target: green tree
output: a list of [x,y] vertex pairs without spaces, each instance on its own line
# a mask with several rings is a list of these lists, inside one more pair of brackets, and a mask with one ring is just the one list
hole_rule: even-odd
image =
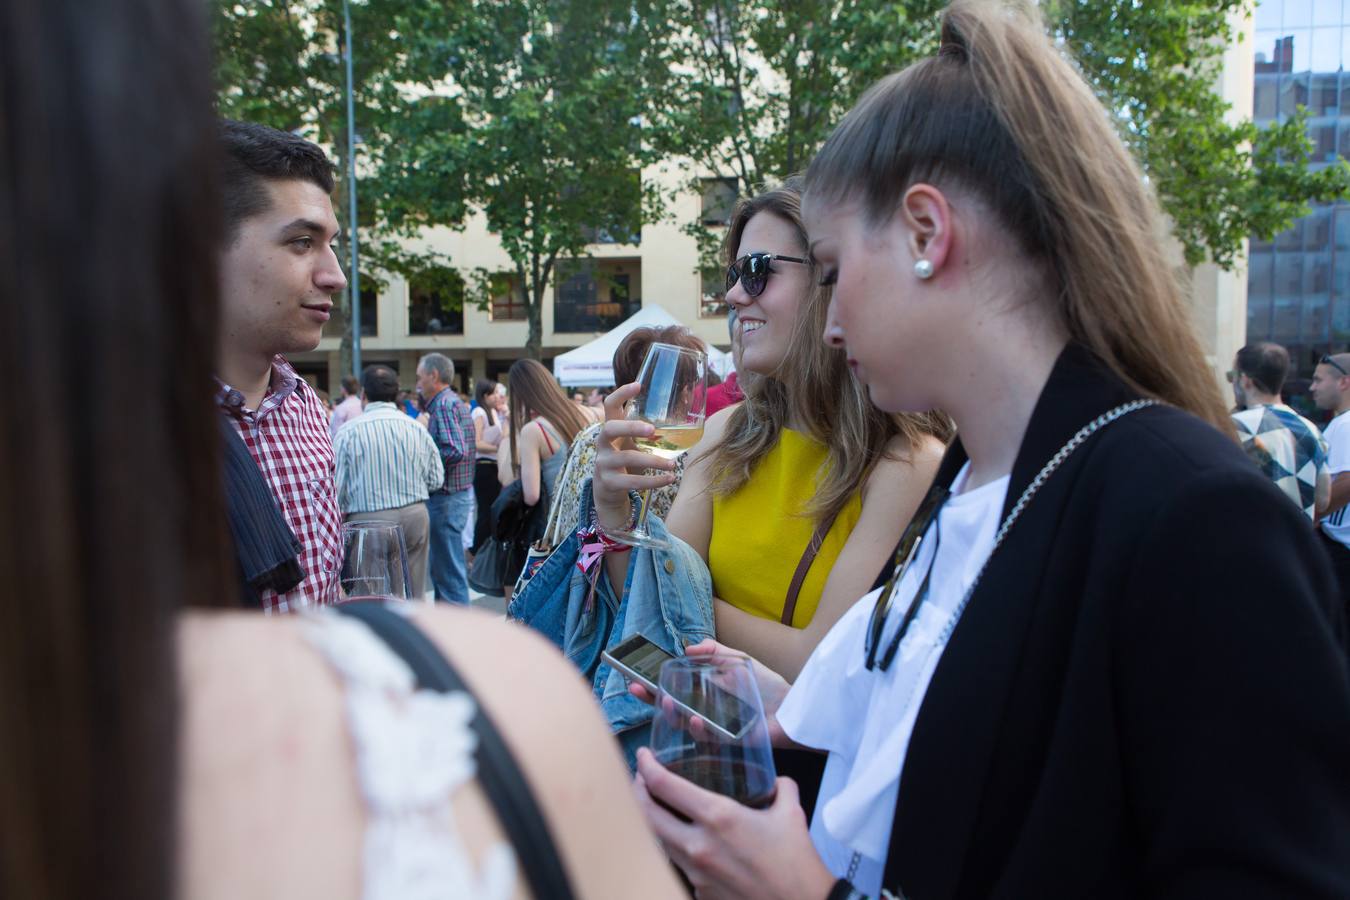
[[[607,237],[625,239],[661,213],[659,190],[640,181],[640,169],[656,158],[654,146],[642,138],[645,90],[666,77],[665,16],[656,5],[610,0],[369,0],[352,6],[359,175],[363,253],[381,272],[423,277],[443,270],[446,259],[408,252],[406,239],[433,225],[461,226],[468,212],[480,209],[510,257],[527,305],[529,355],[540,355],[542,298],[560,260],[585,254],[587,243]],[[304,133],[333,148],[340,165],[347,157],[340,0],[217,2],[214,8],[222,112]],[[468,272],[472,295],[485,304],[491,272]]]
[[668,78],[667,20],[660,4],[617,0],[499,0],[463,7],[453,26],[417,51],[447,58],[466,129],[440,150],[511,259],[526,303],[529,333],[526,349],[531,358],[540,355],[542,298],[560,262],[585,255],[587,244],[596,240],[635,241],[642,225],[657,218],[664,207],[659,189],[641,180],[640,170],[658,158],[660,146],[644,136],[643,119],[648,97]]
[[[463,129],[456,105],[430,97],[414,105],[404,102],[407,86],[426,79],[404,51],[401,34],[421,29],[446,29],[451,9],[440,0],[369,0],[351,5],[354,41],[355,118],[358,138],[358,187],[362,286],[379,286],[383,277],[394,273],[414,278],[437,271],[447,260],[435,252],[410,250],[403,238],[422,225],[460,223],[465,213],[465,195],[454,174],[433,152],[436,142]],[[348,156],[341,0],[213,0],[211,10],[216,58],[220,114],[300,133],[330,149],[337,169],[338,185],[333,204],[344,227],[341,239],[345,267],[348,256]],[[348,297],[338,300],[343,329],[341,368],[351,369],[352,321]]]
[[1238,38],[1229,26],[1233,12],[1252,8],[1251,0],[1218,0],[1208,3],[1178,3],[1167,0],[1046,0],[1046,17],[1119,121],[1119,130],[1149,175],[1183,245],[1187,262],[1193,266],[1208,258],[1224,268],[1233,268],[1250,234],[1268,239],[1308,211],[1308,202],[1328,202],[1350,195],[1350,168],[1344,160],[1315,172],[1306,168],[1312,148],[1302,114],[1262,130],[1249,121],[1227,121],[1230,106],[1215,93],[1225,47]]
[[[1208,4],[1155,0],[1044,0],[1039,4],[1054,37],[1075,56],[1155,186],[1191,266],[1208,258],[1231,269],[1249,233],[1269,237],[1306,212],[1310,201],[1325,202],[1350,194],[1350,169],[1344,161],[1316,172],[1306,168],[1311,147],[1301,117],[1261,130],[1248,121],[1226,121],[1230,106],[1214,93],[1225,47],[1231,42],[1230,13],[1251,5],[1249,0],[1219,0]],[[840,116],[874,80],[936,50],[940,3],[924,0],[896,3],[877,0],[677,0],[677,20],[683,28],[677,49],[683,73],[659,108],[666,111],[661,120],[675,146],[703,169],[735,178],[743,196],[763,182],[802,170]],[[692,222],[688,229],[702,239],[704,272],[714,267],[715,234]]]

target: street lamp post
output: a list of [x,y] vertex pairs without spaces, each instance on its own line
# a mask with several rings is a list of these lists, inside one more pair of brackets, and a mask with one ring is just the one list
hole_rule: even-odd
[[361,330],[357,217],[357,205],[355,151],[356,146],[354,120],[353,73],[350,8],[348,0],[343,0],[346,76],[346,93],[348,156],[349,238],[350,260],[349,305],[351,317],[353,374],[359,378],[361,373]]

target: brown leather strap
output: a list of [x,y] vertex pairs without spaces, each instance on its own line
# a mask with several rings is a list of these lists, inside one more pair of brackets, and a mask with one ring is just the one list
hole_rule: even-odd
[[800,589],[825,538],[834,524],[835,516],[832,515],[829,519],[820,524],[815,531],[797,566],[787,591],[781,620],[782,624],[791,626]]

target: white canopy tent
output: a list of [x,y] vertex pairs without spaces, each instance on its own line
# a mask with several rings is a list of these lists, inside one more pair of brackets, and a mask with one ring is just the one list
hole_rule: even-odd
[[[613,329],[588,343],[555,357],[554,362],[554,375],[563,386],[606,386],[614,384],[612,361],[615,350],[629,333],[640,327],[663,327],[682,324],[659,305],[645,305],[636,313]],[[708,352],[710,367],[720,375],[725,376],[733,369],[732,355],[710,346]]]

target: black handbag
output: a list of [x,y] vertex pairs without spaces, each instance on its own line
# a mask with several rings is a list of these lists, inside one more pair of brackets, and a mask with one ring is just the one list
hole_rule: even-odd
[[474,559],[467,573],[468,584],[475,591],[491,597],[505,597],[505,586],[514,584],[526,561],[530,545],[541,536],[546,523],[548,504],[544,496],[533,508],[525,505],[521,480],[517,479],[501,491],[491,508],[491,533],[475,551]]
[[489,535],[475,552],[474,560],[467,573],[468,584],[473,590],[488,596],[497,597],[504,597],[504,586],[510,578],[509,566],[510,562],[510,543],[499,540],[494,535]]

